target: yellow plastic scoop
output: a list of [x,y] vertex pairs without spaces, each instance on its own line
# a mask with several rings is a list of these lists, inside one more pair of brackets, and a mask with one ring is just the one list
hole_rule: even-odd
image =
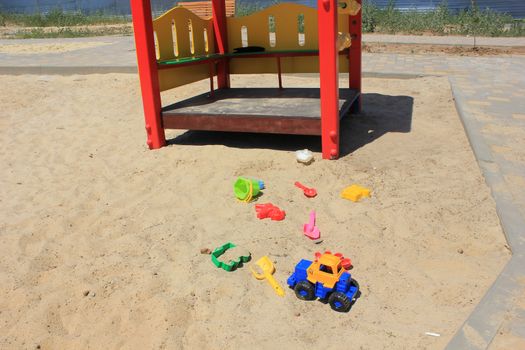
[[258,273],[258,272],[254,270],[253,265],[250,266],[252,273],[256,279],[261,280],[266,279],[272,287],[276,293],[278,295],[282,297],[285,293],[283,289],[275,279],[272,274],[275,272],[275,268],[272,262],[267,255],[262,257],[254,263],[262,270],[262,273]]

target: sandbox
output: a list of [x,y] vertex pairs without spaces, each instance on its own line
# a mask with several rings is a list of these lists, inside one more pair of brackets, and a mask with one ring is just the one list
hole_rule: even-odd
[[[0,289],[0,348],[51,348],[275,348],[443,348],[485,292],[510,257],[490,193],[482,177],[454,107],[447,79],[432,77],[413,79],[363,79],[363,112],[341,122],[341,158],[336,161],[321,161],[319,137],[310,136],[167,131],[168,147],[150,152],[143,143],[139,87],[136,75],[111,74],[82,76],[4,76],[0,97],[3,176],[1,180]],[[215,267],[200,248],[216,248],[229,240],[250,249],[254,259],[267,254],[276,265],[275,278],[284,286],[296,263],[320,250],[340,251],[353,260],[352,276],[359,281],[362,294],[349,313],[336,313],[320,302],[301,302],[287,288],[285,298],[278,298],[266,284],[253,278],[247,266],[229,273]],[[267,188],[259,201],[276,203],[288,213],[284,221],[257,220],[253,206],[234,199],[231,186],[237,175],[264,178]],[[324,241],[317,246],[302,235],[301,227],[311,209],[315,209]],[[354,182],[372,189],[372,197],[356,204],[339,198],[339,191]],[[232,86],[238,83],[272,87],[274,76],[232,76]],[[174,92],[179,99],[205,92],[208,82],[197,82]],[[316,161],[306,167],[295,161],[294,150],[306,147],[314,151]],[[284,86],[315,87],[318,81],[310,77],[284,76]],[[308,200],[292,184],[297,180],[316,187],[320,195]],[[440,337],[428,336],[425,332],[439,333]]]

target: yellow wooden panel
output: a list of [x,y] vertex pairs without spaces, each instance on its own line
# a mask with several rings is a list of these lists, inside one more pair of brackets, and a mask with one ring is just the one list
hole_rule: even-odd
[[[153,21],[153,28],[156,34],[160,53],[159,60],[166,60],[175,58],[199,56],[214,52],[214,42],[213,25],[211,19],[202,19],[187,9],[180,6],[176,6]],[[159,71],[159,78],[162,91],[179,86],[200,80],[208,77],[209,67],[207,65],[193,67],[177,68],[173,70],[163,70]],[[172,24],[174,20],[176,31],[176,40],[178,48],[178,56],[175,55],[172,32]],[[191,21],[193,31],[194,53],[191,52],[190,38],[189,33],[189,21]],[[204,29],[206,29],[208,40],[208,51],[205,50]]]
[[[234,58],[230,60],[230,74],[253,74],[276,73],[278,72],[276,57],[266,57],[264,58]],[[281,58],[281,69],[282,73],[319,73],[319,60],[317,56],[310,56],[306,57],[285,57]],[[339,70],[341,73],[348,72],[348,58],[345,56],[340,56],[339,61]]]
[[[241,30],[243,26],[247,28],[248,36],[248,46],[259,46],[264,47],[266,51],[292,50],[296,51],[305,50],[318,50],[318,35],[317,10],[308,6],[291,3],[280,3],[248,16],[227,18],[228,38],[228,46],[231,53],[236,47],[242,47],[242,39]],[[235,74],[266,73],[277,73],[277,64],[275,58],[261,58],[245,59],[231,59],[230,64],[230,73]],[[294,58],[283,58],[281,62],[283,73],[296,73],[319,72],[318,58],[314,57],[298,57]],[[338,30],[342,32],[348,32],[348,15],[339,15],[338,20]],[[299,15],[304,15],[304,46],[299,45]],[[272,15],[275,23],[275,47],[270,46],[270,32],[269,19]],[[340,72],[348,72],[348,64],[347,59],[340,59]]]
[[[208,38],[208,52],[214,52],[214,46],[213,25],[211,19],[202,19],[184,7],[176,6],[153,21],[153,28],[157,36],[160,53],[158,59],[163,60],[175,58],[173,43],[172,28],[172,21],[174,21],[176,28],[176,41],[178,44],[178,57],[187,57],[197,55],[203,55],[207,53],[205,49],[204,40],[204,30],[206,27]],[[189,20],[191,22],[193,30],[194,46],[194,53],[191,52],[189,30]]]
[[338,18],[338,31],[344,33],[348,33],[349,31],[349,19],[347,15],[339,15]]
[[192,83],[201,80],[205,79],[209,79],[209,65],[203,64],[204,65],[199,65],[182,67],[173,69],[166,69],[159,71],[159,77],[160,91],[164,91],[180,86]]
[[[228,44],[231,53],[235,47],[242,47],[241,27],[246,26],[248,33],[248,46],[262,46],[268,51],[297,50],[318,50],[318,37],[317,10],[310,7],[293,3],[280,3],[248,16],[227,18]],[[213,25],[211,19],[202,19],[187,9],[176,6],[153,21],[153,27],[156,34],[159,48],[159,60],[175,59],[172,32],[172,21],[176,27],[176,38],[178,49],[178,58],[197,56],[214,52],[214,46]],[[204,65],[193,66],[159,71],[159,76],[161,91],[176,87],[207,78],[209,74],[209,65]],[[277,58],[269,57],[264,58],[246,58],[230,60],[230,73],[237,74],[277,73]],[[289,57],[281,59],[282,73],[312,73],[319,72],[319,62],[317,57]],[[338,22],[338,31],[343,32],[348,32],[348,15],[339,15]],[[304,45],[299,44],[299,19],[300,15],[304,16]],[[272,16],[275,24],[275,46],[270,46],[270,16]],[[340,72],[348,72],[348,61],[346,57],[339,57]],[[191,21],[193,31],[194,53],[191,53],[188,21]],[[205,50],[204,35],[205,27],[208,35],[208,51]]]
[[[248,33],[248,46],[260,46],[264,47],[268,50],[305,50],[317,48],[317,13],[316,9],[302,5],[291,3],[280,3],[248,16],[227,18],[228,42],[230,53],[235,48],[242,47],[241,36],[241,27],[246,26]],[[305,42],[304,46],[299,46],[298,35],[298,15],[304,14],[304,20]],[[273,16],[275,20],[276,46],[270,48],[269,33],[269,16]]]

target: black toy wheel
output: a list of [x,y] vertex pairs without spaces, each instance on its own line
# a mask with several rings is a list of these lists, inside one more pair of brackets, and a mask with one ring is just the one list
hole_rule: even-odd
[[330,295],[328,301],[332,309],[339,312],[348,312],[351,306],[351,300],[344,294],[339,292],[335,292]]
[[302,300],[311,300],[315,299],[315,287],[311,282],[307,281],[302,281],[298,283],[297,284],[294,289],[297,297]]
[[354,297],[355,299],[360,293],[360,288],[358,282],[354,279],[352,277],[351,282],[357,289],[357,290]]

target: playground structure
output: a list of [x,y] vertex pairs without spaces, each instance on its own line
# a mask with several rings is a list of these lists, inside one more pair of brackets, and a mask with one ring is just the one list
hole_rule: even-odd
[[[184,7],[176,6],[152,21],[150,0],[131,0],[138,65],[146,123],[147,143],[150,149],[160,148],[166,144],[164,129],[179,129],[314,135],[321,135],[323,159],[338,159],[340,137],[339,120],[351,111],[360,109],[361,77],[361,0],[318,0],[318,9],[291,3],[282,3],[243,17],[226,17],[224,0],[212,0],[212,18],[201,18]],[[204,79],[210,79],[210,89],[208,93],[161,107],[160,92]],[[230,74],[258,74],[277,73],[278,88],[236,88],[230,86]],[[320,73],[320,88],[284,88],[281,73]],[[350,47],[340,51],[338,43],[338,33],[349,33]],[[339,89],[339,72],[349,73],[349,87]],[[256,52],[236,52],[236,48],[248,49],[255,46],[265,50]],[[217,90],[213,82],[217,76]]]
[[[182,6],[188,9],[194,13],[198,16],[203,18],[212,17],[212,6],[211,1],[202,1],[180,2],[177,3],[178,6]],[[236,5],[236,0],[225,0],[225,6],[226,16],[230,17],[235,15]]]

